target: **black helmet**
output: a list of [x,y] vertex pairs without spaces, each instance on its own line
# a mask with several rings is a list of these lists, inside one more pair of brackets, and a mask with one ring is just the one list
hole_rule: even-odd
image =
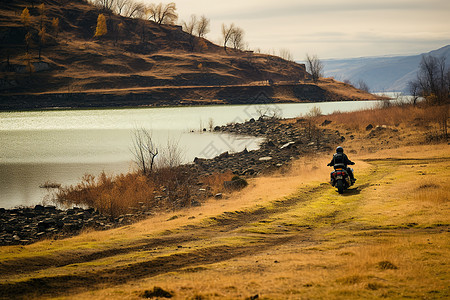
[[344,151],[343,147],[339,146],[336,148],[336,152],[339,153],[343,153]]

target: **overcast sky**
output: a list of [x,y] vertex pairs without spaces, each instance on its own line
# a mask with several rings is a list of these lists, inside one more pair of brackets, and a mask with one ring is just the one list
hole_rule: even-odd
[[[180,21],[189,19],[191,14],[204,15],[211,20],[211,31],[206,37],[217,44],[221,36],[221,23],[229,24],[233,23],[245,30],[245,40],[251,50],[260,49],[265,52],[286,48],[290,50],[296,60],[303,60],[306,54],[317,54],[321,59],[334,58],[343,58],[368,56],[415,54],[426,52],[450,44],[450,0],[309,0],[223,0],[219,1],[205,0],[172,0],[176,3]],[[159,1],[145,0],[154,3]],[[166,3],[173,1],[162,1]]]

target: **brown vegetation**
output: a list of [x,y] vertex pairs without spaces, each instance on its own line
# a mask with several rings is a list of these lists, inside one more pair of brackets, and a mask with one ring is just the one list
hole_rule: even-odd
[[144,176],[141,172],[134,172],[113,176],[109,176],[103,172],[97,176],[86,174],[78,184],[65,187],[57,186],[58,190],[53,199],[57,204],[68,207],[74,206],[89,207],[96,209],[102,214],[114,217],[144,210],[150,214],[160,213],[169,210],[177,210],[191,206],[193,201],[198,204],[198,200],[205,200],[208,196],[225,191],[223,182],[232,180],[233,174],[229,171],[199,176],[189,168],[181,166],[159,168]]
[[[445,299],[450,295],[447,262],[450,254],[448,233],[449,221],[449,158],[446,144],[404,147],[359,155],[356,159],[358,185],[343,195],[338,195],[326,182],[329,170],[325,167],[328,157],[320,154],[295,161],[290,172],[252,179],[249,188],[221,200],[210,200],[204,205],[176,212],[161,214],[135,224],[103,232],[89,232],[71,239],[43,241],[32,245],[3,247],[0,256],[2,277],[0,291],[4,297],[41,298],[136,299],[142,296],[163,297],[170,294],[173,299],[287,299],[291,298],[330,299],[428,298]],[[439,190],[442,196],[437,199],[433,193]],[[428,194],[415,194],[419,190]]]
[[[293,102],[298,101],[375,99],[376,97],[340,83],[328,81],[329,85],[318,86],[308,82],[310,75],[305,71],[305,66],[279,57],[237,50],[243,46],[241,36],[233,40],[235,49],[225,49],[203,38],[208,29],[209,20],[203,16],[197,21],[192,23],[192,34],[183,31],[181,26],[169,25],[152,20],[120,16],[80,0],[63,3],[59,1],[44,0],[45,11],[30,7],[28,1],[17,0],[0,7],[0,15],[4,20],[0,25],[0,37],[2,44],[0,51],[1,64],[0,69],[0,109],[23,109],[53,107],[90,107],[146,105],[177,105],[183,103],[247,103],[251,101]],[[102,26],[101,36],[94,37],[97,24]],[[235,91],[237,86],[248,89],[241,95]],[[24,14],[21,23],[21,14],[28,6],[30,15]],[[335,92],[346,89],[350,96]],[[97,22],[100,15],[105,16],[105,21]],[[271,86],[257,84],[262,82],[270,82]],[[232,31],[242,33],[242,29]],[[328,90],[327,86],[335,86]]]

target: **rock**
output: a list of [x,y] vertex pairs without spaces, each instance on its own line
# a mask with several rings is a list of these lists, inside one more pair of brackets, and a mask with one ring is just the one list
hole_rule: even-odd
[[201,205],[201,203],[200,202],[196,200],[192,200],[191,202],[191,206],[196,207],[202,206]]
[[375,127],[371,124],[370,124],[366,126],[366,131],[368,131],[374,128]]
[[222,193],[217,193],[217,195],[216,193],[214,197],[217,199],[219,199],[223,198],[223,197]]
[[227,151],[225,152],[224,152],[215,158],[220,158],[218,159],[222,158],[226,158],[229,157],[229,152]]
[[276,146],[273,141],[269,140],[270,141],[267,141],[265,145],[268,147],[275,147]]
[[282,150],[286,148],[287,149],[291,148],[294,144],[295,146],[295,142],[289,142],[285,144],[280,147],[280,150]]
[[223,184],[225,189],[230,191],[239,190],[243,188],[248,185],[247,181],[244,179],[237,177],[239,178],[234,179],[230,181],[224,181],[224,183]]
[[321,125],[321,126],[325,126],[330,124],[333,122],[329,120],[324,120],[322,124]]
[[250,168],[242,172],[242,175],[253,175],[257,173],[254,169]]
[[40,205],[36,205],[34,208],[34,210],[39,211],[41,211],[45,210],[44,206]]
[[257,160],[262,161],[268,161],[272,160],[272,157],[268,156],[264,157],[261,157]]

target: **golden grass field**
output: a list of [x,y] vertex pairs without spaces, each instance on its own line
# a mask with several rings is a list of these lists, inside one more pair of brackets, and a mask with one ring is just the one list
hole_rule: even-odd
[[151,297],[155,287],[170,293],[173,299],[392,299],[450,299],[450,233],[450,147],[446,142],[424,144],[424,133],[431,131],[429,127],[414,127],[398,124],[396,133],[383,132],[375,139],[369,139],[364,128],[337,122],[338,116],[325,116],[334,122],[329,125],[353,137],[342,144],[355,164],[356,185],[341,195],[327,183],[331,168],[326,167],[332,153],[318,153],[295,161],[291,168],[270,176],[251,179],[247,188],[218,200],[210,199],[202,206],[159,215],[135,224],[107,231],[91,232],[63,240],[48,240],[25,246],[0,247],[0,298],[117,299],[140,299],[144,296]]

